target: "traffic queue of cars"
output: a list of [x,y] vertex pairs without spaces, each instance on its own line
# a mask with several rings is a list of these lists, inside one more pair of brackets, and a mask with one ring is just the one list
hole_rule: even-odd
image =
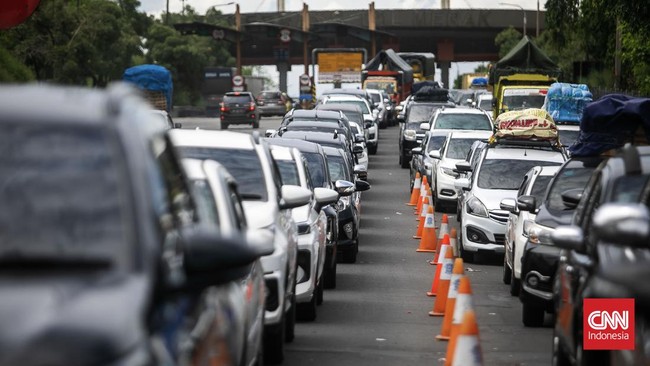
[[[650,297],[646,282],[650,259],[650,147],[623,145],[620,141],[641,140],[641,144],[647,144],[650,130],[650,99],[637,99],[615,95],[605,97],[602,102],[592,104],[591,115],[583,120],[580,129],[569,124],[551,128],[560,135],[552,139],[538,138],[545,133],[533,134],[533,138],[498,138],[499,120],[493,122],[486,114],[487,129],[476,119],[482,112],[475,112],[473,118],[461,108],[440,108],[429,117],[430,122],[419,127],[425,132],[419,147],[411,149],[411,188],[415,173],[426,176],[431,186],[436,210],[448,203],[456,207],[457,218],[460,224],[458,249],[465,262],[480,260],[483,252],[503,253],[503,282],[509,285],[510,294],[519,297],[522,304],[521,322],[528,327],[543,326],[546,312],[554,315],[553,365],[641,365],[650,362],[648,327]],[[632,334],[634,346],[619,350],[590,350],[585,346],[588,330],[583,327],[584,301],[592,298],[634,299],[636,303],[630,310],[636,313],[630,320],[636,325],[636,335]],[[438,129],[445,114],[458,118],[458,125]],[[417,103],[410,102],[408,109],[412,111]],[[630,329],[626,317],[625,330]]]
[[3,133],[2,196],[8,212],[0,218],[3,234],[1,257],[4,278],[2,315],[3,329],[8,330],[0,345],[0,365],[60,364],[245,365],[277,364],[284,359],[284,343],[294,340],[296,320],[314,320],[325,289],[336,287],[336,261],[355,262],[358,249],[361,194],[371,186],[357,177],[366,173],[365,167],[352,165],[363,151],[347,124],[334,131],[315,133],[331,137],[339,132],[341,138],[323,147],[319,144],[285,138],[266,139],[227,131],[181,130],[165,115],[152,113],[149,106],[128,86],[117,84],[102,90],[37,85],[0,87]]

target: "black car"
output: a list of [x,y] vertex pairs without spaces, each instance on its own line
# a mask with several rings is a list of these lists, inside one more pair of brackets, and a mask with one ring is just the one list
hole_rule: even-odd
[[513,295],[518,293],[522,304],[522,320],[524,325],[533,327],[542,326],[545,312],[553,312],[553,282],[561,249],[551,244],[549,234],[559,226],[569,224],[573,215],[575,206],[593,172],[602,161],[601,157],[572,158],[566,161],[549,184],[541,205],[537,205],[535,196],[518,196],[518,205],[521,209],[537,213],[534,222],[528,224],[524,223],[524,235],[528,236],[521,259],[521,270],[520,281],[514,280],[511,285]]
[[447,103],[415,102],[411,102],[405,116],[404,122],[400,122],[399,159],[399,163],[402,168],[409,168],[411,158],[412,154],[411,150],[421,144],[424,135],[426,131],[419,128],[422,123],[428,123],[435,110],[447,105]]
[[200,225],[188,183],[164,129],[153,120],[149,108],[130,88],[111,86],[106,91],[34,85],[0,87],[1,136],[0,194],[3,204],[0,220],[3,234],[0,244],[0,291],[3,304],[0,308],[0,365],[74,365],[181,364],[188,353],[202,357],[219,351],[209,331],[192,338],[185,330],[211,311],[195,301],[206,288],[245,276],[252,262],[272,249],[249,245],[242,239],[222,237],[215,229]]
[[[626,146],[620,153],[601,164],[591,177],[578,204],[576,211],[570,226],[558,227],[552,236],[553,243],[562,250],[554,283],[554,301],[556,316],[554,331],[554,358],[561,364],[596,365],[608,364],[610,357],[603,351],[588,351],[583,349],[583,300],[594,296],[597,289],[601,294],[604,288],[598,288],[598,278],[615,276],[617,272],[634,265],[636,258],[647,258],[647,249],[636,249],[630,246],[610,245],[607,240],[600,240],[594,225],[594,214],[598,208],[606,203],[637,203],[646,201],[647,186],[650,175],[650,147],[640,147]],[[637,225],[627,226],[640,234]],[[647,279],[635,278],[643,281],[647,283]],[[610,290],[617,289],[610,286]]]
[[227,92],[224,96],[220,106],[220,111],[221,129],[223,130],[227,129],[229,125],[251,125],[253,129],[259,128],[260,114],[259,115],[257,104],[251,92]]
[[416,174],[419,173],[421,177],[427,177],[429,183],[432,177],[433,159],[427,154],[431,151],[440,149],[445,141],[449,132],[447,131],[427,131],[420,145],[412,150],[412,156],[410,166],[410,170],[409,191],[412,190]]

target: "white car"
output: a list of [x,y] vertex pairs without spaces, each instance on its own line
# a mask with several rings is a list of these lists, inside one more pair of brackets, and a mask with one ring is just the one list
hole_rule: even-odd
[[[356,144],[362,146],[363,152],[356,155],[357,160],[357,164],[363,165],[367,172],[369,160],[367,144],[364,140],[363,142],[359,142]],[[353,131],[353,134],[357,135],[364,136],[364,132],[362,128],[358,124],[354,122],[350,122],[350,125]],[[364,179],[366,178],[361,178]]]
[[484,111],[474,108],[460,108],[440,108],[435,111],[428,125],[424,124],[421,128],[429,127],[432,130],[461,130],[484,131],[492,131],[493,129],[492,121],[489,115]]
[[[460,178],[456,180],[455,186],[466,191],[463,196],[460,215],[460,232],[461,238],[459,248],[465,261],[470,262],[474,260],[474,254],[481,251],[504,253],[505,249],[504,245],[506,225],[509,216],[509,212],[500,208],[501,201],[506,198],[516,198],[517,191],[525,174],[534,166],[559,166],[567,159],[562,150],[542,147],[522,141],[518,144],[498,144],[482,149],[479,161],[470,178]],[[467,162],[461,162],[456,165],[458,170],[467,171],[472,169]]]
[[183,158],[215,160],[224,166],[238,182],[249,229],[254,230],[264,240],[274,243],[274,252],[270,255],[262,257],[262,266],[265,272],[266,296],[264,351],[265,359],[272,362],[281,362],[284,357],[284,340],[293,340],[295,323],[295,296],[298,236],[296,224],[292,217],[290,209],[308,204],[312,197],[312,192],[307,189],[293,185],[282,185],[280,174],[272,160],[268,146],[264,143],[257,143],[251,135],[225,131],[187,130],[172,130],[169,135],[179,154]]
[[433,198],[436,208],[441,208],[444,206],[456,206],[458,197],[455,181],[458,175],[455,171],[457,162],[464,161],[475,141],[486,140],[492,135],[491,131],[455,131],[449,133],[442,147],[438,150],[433,150],[428,153],[431,158],[438,160],[433,166],[431,181]]
[[370,123],[371,125],[368,129],[368,140],[366,141],[369,153],[373,155],[376,154],[378,146],[378,125],[375,114],[373,115],[371,106],[367,100],[363,98],[351,95],[335,95],[327,95],[323,96],[320,102],[324,104],[334,103],[339,104],[351,104],[359,106],[361,108],[364,120],[364,123]]
[[525,245],[528,238],[528,231],[536,216],[536,211],[521,210],[517,209],[520,196],[536,197],[535,204],[537,210],[542,203],[548,186],[552,178],[556,175],[560,168],[555,166],[544,166],[546,167],[535,166],[525,175],[517,193],[517,200],[509,198],[502,200],[500,204],[500,208],[510,211],[506,229],[504,262],[503,275],[503,282],[510,285],[510,293],[514,296],[518,294],[519,284],[521,276],[521,259],[523,255]]
[[323,273],[325,261],[327,226],[327,218],[325,213],[321,210],[324,206],[337,202],[340,197],[336,191],[329,189],[312,187],[310,175],[306,160],[298,149],[272,145],[271,150],[272,155],[280,171],[283,183],[300,186],[314,192],[314,199],[306,205],[292,209],[292,215],[298,229],[298,248],[296,288],[297,317],[302,320],[313,321],[316,317],[317,307],[323,300],[323,294],[324,284]]

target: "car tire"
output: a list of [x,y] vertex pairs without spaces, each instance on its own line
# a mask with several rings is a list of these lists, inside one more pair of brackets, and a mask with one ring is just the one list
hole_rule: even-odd
[[285,315],[283,315],[279,324],[271,331],[264,331],[264,351],[265,363],[273,365],[282,363],[284,359],[284,344],[286,335],[285,332],[286,327],[285,324],[286,320]]
[[317,291],[314,291],[313,295],[311,299],[308,303],[302,303],[298,304],[297,309],[296,316],[299,321],[314,321],[317,316]]
[[400,154],[400,160],[399,158],[401,168],[404,169],[406,169],[410,167],[410,161],[402,154]]
[[371,155],[375,155],[377,152],[378,146],[376,145],[372,146],[369,146],[368,149],[368,153]]
[[544,313],[545,315],[544,309],[534,305],[527,302],[523,302],[522,311],[522,321],[525,327],[542,327],[544,320]]
[[324,300],[324,280],[325,279],[321,278],[317,286],[316,291],[316,296],[317,294],[316,300],[316,304],[320,306],[321,305],[323,304]]
[[333,266],[331,266],[329,270],[325,271],[324,276],[324,287],[327,289],[332,289],[336,288],[336,281],[337,263],[335,258]]
[[227,130],[229,125],[227,123],[223,123],[223,121],[220,126],[221,130]]
[[504,256],[503,269],[502,280],[504,284],[509,285],[511,282],[512,271],[508,265],[507,262],[505,254]]
[[510,276],[510,284],[509,282],[510,287],[509,291],[512,296],[519,296],[520,291],[521,287],[521,283],[519,279],[516,279],[514,275],[514,271],[511,271]]
[[460,257],[463,259],[464,263],[473,263],[474,261],[474,254],[475,253],[464,250],[463,242],[462,237],[462,223],[459,225],[461,233],[459,233],[458,238],[458,248],[460,253]]
[[294,341],[295,335],[295,328],[297,312],[297,307],[295,291],[295,284],[294,289],[291,299],[291,305],[290,309],[286,313],[285,330],[285,334],[284,341],[289,343]]

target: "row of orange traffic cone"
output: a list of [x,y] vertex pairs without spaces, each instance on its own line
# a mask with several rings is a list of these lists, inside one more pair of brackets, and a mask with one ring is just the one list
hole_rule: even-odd
[[430,263],[436,265],[436,269],[432,282],[431,291],[427,292],[428,296],[435,297],[433,308],[429,313],[430,316],[444,316],[441,331],[435,338],[442,341],[449,341],[445,362],[448,366],[463,365],[476,366],[483,365],[482,356],[478,335],[478,328],[471,298],[472,293],[469,279],[464,273],[464,266],[461,258],[456,258],[458,254],[457,245],[457,234],[454,227],[449,232],[448,217],[443,213],[438,237],[436,233],[433,213],[435,209],[431,203],[430,188],[425,177],[421,180],[418,172],[411,195],[411,201],[406,204],[419,207],[421,211],[416,210],[419,220],[419,224],[414,239],[421,239],[417,252],[435,252],[434,258]]

